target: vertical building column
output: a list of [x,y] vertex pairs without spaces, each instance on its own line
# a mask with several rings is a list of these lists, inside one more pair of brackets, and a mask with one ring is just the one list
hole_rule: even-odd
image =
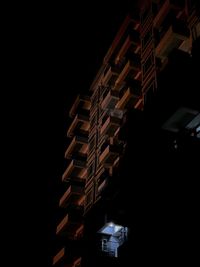
[[151,4],[148,8],[141,13],[141,54],[142,76],[142,90],[144,97],[145,101],[147,99],[147,95],[151,95],[155,91],[157,87],[156,68],[155,49],[154,45],[153,28],[153,17],[152,6]]

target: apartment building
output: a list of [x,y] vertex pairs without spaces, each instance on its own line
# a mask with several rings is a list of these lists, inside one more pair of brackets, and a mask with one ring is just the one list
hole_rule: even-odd
[[172,264],[186,258],[194,258],[196,246],[195,239],[198,229],[197,224],[198,193],[195,172],[198,168],[197,157],[199,151],[200,131],[200,101],[197,96],[199,88],[196,63],[199,55],[200,17],[198,1],[153,0],[143,9],[130,11],[125,19],[102,62],[101,66],[86,95],[81,94],[77,96],[69,112],[71,123],[67,131],[67,137],[70,141],[65,153],[67,165],[62,177],[64,192],[60,197],[59,207],[66,214],[58,222],[56,232],[59,247],[53,258],[53,266],[57,267],[124,266],[129,263],[138,266],[150,263],[160,267],[164,263]]

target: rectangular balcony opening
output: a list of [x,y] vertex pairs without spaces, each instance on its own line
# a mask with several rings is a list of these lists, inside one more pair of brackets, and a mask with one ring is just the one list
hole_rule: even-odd
[[167,1],[162,1],[162,5],[159,10],[159,11],[154,19],[153,23],[154,27],[159,28],[168,15],[170,13],[168,12],[173,12],[175,16],[176,16],[179,11],[184,8],[185,2],[181,0],[177,1],[178,0],[165,0]]
[[116,107],[120,109],[124,109],[127,108],[125,109],[132,107],[136,104],[140,97],[141,93],[141,86],[140,88],[132,87],[128,87],[124,92],[124,93],[120,100],[117,104]]
[[74,153],[78,153],[79,152],[83,154],[86,154],[87,153],[88,143],[88,139],[86,137],[80,136],[75,136],[72,140],[65,153],[65,157],[66,159],[70,159]]
[[102,134],[106,134],[110,136],[114,136],[115,133],[120,126],[121,120],[122,119],[118,117],[113,115],[109,115],[103,124],[101,128],[101,129],[100,133]]
[[102,84],[105,86],[108,85],[112,85],[116,79],[118,75],[118,69],[116,67],[110,66],[108,65],[104,72],[104,76],[102,80]]
[[71,214],[67,214],[63,219],[58,225],[56,229],[56,235],[61,234],[68,237],[69,239],[76,240],[77,238],[77,233],[81,231],[79,230],[83,228],[83,224],[81,215],[79,214],[73,214],[69,213]]
[[[130,73],[132,70],[133,79],[135,75],[136,76],[141,69],[141,66],[139,57],[134,55],[133,55],[129,56],[129,60],[127,62],[125,66],[119,75],[117,80],[116,80],[114,89],[118,91],[121,89],[122,84],[126,81],[127,77]],[[131,57],[131,60],[130,58]]]
[[78,206],[83,205],[84,201],[84,186],[79,185],[70,185],[69,187],[61,198],[59,202],[59,206],[63,208],[65,208],[69,205],[73,205]]
[[74,117],[77,113],[82,111],[83,112],[83,116],[85,112],[85,116],[89,110],[91,106],[91,104],[90,97],[88,96],[78,95],[72,107],[69,112],[70,117]]
[[86,116],[81,114],[77,114],[71,124],[68,130],[67,135],[69,137],[73,137],[74,133],[75,135],[75,130],[78,130],[79,129],[87,132],[89,129],[89,116]]
[[118,53],[115,60],[115,64],[117,65],[122,59],[126,54],[130,47],[132,46],[133,50],[136,51],[140,46],[140,37],[139,32],[135,31],[133,32],[127,36],[127,37],[124,43]]
[[99,161],[102,165],[103,163],[105,167],[109,167],[113,165],[115,161],[121,153],[123,148],[122,147],[121,145],[113,144],[115,145],[108,144],[106,143],[102,145],[101,149],[101,153],[99,159]]
[[64,247],[59,251],[53,259],[53,266],[60,267],[60,266],[65,267],[81,267],[81,257],[74,256],[68,253],[66,247]]
[[183,42],[189,38],[190,34],[189,29],[181,22],[175,21],[177,22],[172,25],[171,25],[159,43],[156,48],[156,56],[161,59],[165,59],[175,48],[179,48]]
[[69,179],[71,177],[78,177],[82,178],[84,173],[85,173],[86,169],[86,162],[77,160],[72,160],[68,166],[62,177],[62,179],[63,181]]
[[114,108],[119,98],[118,96],[118,92],[117,91],[109,90],[110,91],[106,92],[106,95],[103,100],[101,104],[101,108],[104,109],[110,109]]

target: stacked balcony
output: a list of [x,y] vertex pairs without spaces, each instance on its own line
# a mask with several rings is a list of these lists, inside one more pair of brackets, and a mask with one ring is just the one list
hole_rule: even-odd
[[119,93],[113,90],[108,90],[110,91],[106,92],[107,93],[101,104],[101,107],[103,110],[108,109],[113,109],[118,101],[119,98],[118,94]]
[[65,158],[68,159],[72,158],[73,155],[77,153],[79,153],[85,155],[87,154],[88,148],[88,138],[86,136],[82,136],[77,134],[72,140],[65,153]]
[[[76,240],[74,244],[78,244],[82,237],[84,228],[83,221],[83,210],[85,198],[85,181],[87,173],[86,162],[87,162],[88,144],[89,118],[89,114],[91,106],[90,98],[88,97],[79,95],[76,99],[70,111],[69,112],[69,116],[74,119],[68,129],[67,136],[72,138],[65,152],[65,158],[70,160],[64,173],[62,177],[62,181],[67,183],[67,189],[61,197],[59,203],[59,207],[67,209],[68,211],[67,215],[63,218],[57,226],[56,231],[56,235],[61,235],[66,238],[67,242],[71,244],[72,240]],[[53,265],[64,267],[76,267],[80,266],[80,262],[81,258],[77,257],[77,252],[75,258],[71,253],[66,256],[66,247],[63,247],[57,254],[53,259]],[[71,246],[70,249],[71,252]]]
[[105,121],[102,126],[100,131],[101,135],[104,134],[105,134],[111,137],[114,136],[115,133],[120,126],[121,120],[122,119],[117,116],[113,114],[113,115],[110,114]]
[[117,109],[126,109],[132,107],[134,107],[136,103],[137,103],[141,96],[141,83],[135,80],[131,80],[133,81],[128,84],[130,85],[126,87],[123,92],[122,96],[118,102],[116,106]]
[[69,239],[73,240],[77,240],[82,234],[84,227],[80,214],[73,214],[71,211],[71,213],[66,215],[58,225],[56,229],[56,234],[61,234],[68,237]]
[[175,24],[171,25],[162,38],[156,48],[156,49],[155,53],[157,57],[161,59],[161,60],[165,58],[170,54],[173,49],[178,48],[183,42],[189,38],[190,34],[189,30],[182,22],[178,22],[178,20]]
[[114,90],[120,91],[125,83],[126,80],[131,74],[132,78],[135,78],[141,70],[141,65],[139,57],[135,55],[134,55],[127,57],[129,58],[126,62],[126,63],[118,77],[115,83]]
[[88,132],[89,128],[89,117],[88,115],[84,115],[80,113],[78,113],[75,117],[70,126],[68,130],[67,135],[69,137],[73,137],[75,133],[75,131],[79,129],[85,132]]
[[165,1],[164,1],[162,6],[154,19],[153,24],[154,27],[159,28],[163,21],[166,17],[168,14],[170,10],[172,10],[177,14],[183,9],[185,4],[184,1],[171,0],[167,0]]
[[134,52],[137,52],[140,47],[140,40],[139,33],[135,31],[134,33],[128,35],[124,42],[115,59],[115,64],[117,64],[123,59],[127,52],[130,48],[131,47]]
[[76,179],[76,178],[80,180],[86,178],[86,162],[84,161],[73,159],[68,166],[62,177],[62,181],[67,181],[74,178]]
[[104,72],[104,75],[102,79],[102,83],[105,87],[108,84],[113,84],[116,79],[118,75],[118,71],[117,68],[110,66],[108,66]]
[[133,29],[138,29],[139,25],[139,23],[138,19],[135,20],[133,19],[128,15],[125,19],[118,32],[118,33],[112,43],[112,44],[104,58],[104,63],[105,63],[109,62],[118,49],[121,41],[122,41],[122,38],[126,35],[127,31],[127,29],[131,27]]
[[84,193],[84,189],[83,185],[70,185],[61,198],[59,204],[60,207],[65,208],[69,206],[69,205],[76,206],[80,207],[84,205],[84,200],[85,198]]
[[81,265],[81,257],[72,257],[67,254],[67,251],[65,247],[64,247],[54,256],[53,261],[53,266],[60,267],[80,267]]
[[72,107],[69,112],[69,116],[74,119],[73,120],[67,132],[67,136],[71,138],[72,137],[78,132],[82,131],[85,135],[88,131],[89,127],[89,113],[91,106],[91,102],[89,96],[84,96],[78,95]]
[[69,116],[72,118],[75,117],[76,114],[78,109],[89,110],[91,106],[91,104],[89,96],[79,95],[78,95],[72,107],[69,112]]
[[122,147],[121,144],[116,144],[104,143],[104,144],[101,149],[99,160],[99,162],[105,166],[106,167],[112,167],[117,159],[120,155],[122,151]]

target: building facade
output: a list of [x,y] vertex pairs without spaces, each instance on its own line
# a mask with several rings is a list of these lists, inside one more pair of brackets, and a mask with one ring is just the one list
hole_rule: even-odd
[[78,95],[69,113],[71,123],[66,134],[70,141],[65,153],[67,167],[62,177],[64,192],[59,201],[59,206],[65,214],[58,223],[56,231],[58,242],[58,248],[53,259],[53,266],[57,267],[124,266],[129,263],[138,266],[150,263],[160,267],[161,262],[171,263],[174,256],[180,260],[183,255],[195,253],[194,235],[197,224],[196,210],[197,206],[197,185],[194,172],[197,168],[195,164],[199,150],[200,130],[200,102],[198,98],[198,78],[196,64],[198,60],[200,28],[198,1],[155,1],[151,0],[144,8],[132,12],[126,17],[113,42],[103,60],[102,65],[86,95]]

